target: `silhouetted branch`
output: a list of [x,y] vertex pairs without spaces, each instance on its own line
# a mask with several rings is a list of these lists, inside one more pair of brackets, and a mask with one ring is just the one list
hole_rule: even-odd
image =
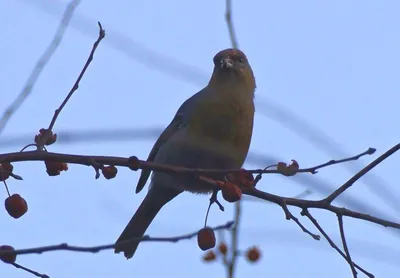
[[17,268],[18,268],[27,272],[41,278],[49,278],[49,276],[45,274],[42,274],[38,272],[26,267],[14,262],[10,264]]
[[[95,162],[99,164],[120,166],[125,167],[129,167],[129,159],[135,157],[130,157],[96,156],[66,154],[47,152],[27,151],[25,152],[20,152],[0,154],[0,162],[40,161],[48,160],[76,164],[91,166]],[[196,169],[167,165],[163,165],[134,158],[137,160],[139,169],[148,169],[161,172],[186,174],[197,175],[204,175],[223,174],[234,173],[242,171],[241,169]],[[275,169],[274,170],[268,169],[267,170],[261,169],[255,169],[246,171],[252,174],[280,174],[281,172]],[[297,170],[296,173],[314,173],[314,167],[309,168],[306,168]],[[324,168],[339,162],[332,160],[328,163],[324,163]],[[367,151],[362,153],[362,155],[371,154]],[[357,157],[357,160],[360,155],[358,155],[351,158]],[[349,159],[343,159],[343,161],[349,161]]]
[[341,215],[337,215],[338,219],[339,228],[342,241],[343,248],[347,257],[353,276],[355,278],[357,277],[357,272],[354,266],[354,264],[351,258],[350,252],[349,252],[348,248],[344,231],[343,222],[343,216]]
[[280,205],[282,208],[285,214],[286,219],[289,220],[293,220],[302,230],[304,232],[310,235],[313,239],[318,240],[320,240],[320,236],[315,234],[311,232],[307,229],[301,223],[289,210],[287,206],[283,201]]
[[235,30],[232,19],[232,0],[226,0],[226,4],[225,17],[228,29],[230,40],[233,48],[238,48],[238,44]]
[[[132,244],[134,242],[167,242],[174,243],[178,242],[182,240],[188,240],[198,235],[198,231],[180,236],[170,237],[151,237],[146,235],[138,238],[134,238],[116,243],[110,244],[87,247],[81,246],[73,246],[66,243],[59,244],[32,248],[23,249],[19,249],[12,251],[0,251],[0,256],[4,255],[13,254],[19,255],[34,254],[41,254],[46,252],[57,251],[72,251],[76,252],[97,253],[104,250],[113,249],[123,246]],[[234,222],[230,221],[223,225],[221,225],[211,228],[215,231],[222,230],[227,230],[231,228]]]
[[374,275],[365,270],[361,267],[355,263],[350,261],[349,263],[349,258],[344,254],[342,250],[340,250],[336,244],[330,238],[319,224],[315,218],[311,215],[307,209],[303,209],[302,213],[301,214],[308,217],[310,220],[314,225],[321,233],[325,238],[331,246],[333,248],[350,264],[351,263],[358,269],[364,273],[366,275],[371,278],[374,278]]
[[376,151],[376,149],[374,148],[370,148],[364,152],[354,156],[348,158],[337,160],[331,160],[325,163],[309,168],[303,169],[303,171],[309,172],[313,174],[317,173],[317,170],[325,167],[329,166],[346,162],[351,161],[357,160],[363,156],[367,155],[371,155],[375,153]]
[[64,100],[61,104],[58,109],[56,109],[53,117],[48,127],[40,137],[39,142],[37,142],[37,150],[42,150],[45,143],[52,135],[52,130],[59,115],[62,110],[74,93],[79,87],[79,84],[91,62],[93,59],[94,54],[98,46],[101,41],[105,36],[105,32],[100,22],[98,22],[99,30],[99,34],[97,39],[93,45],[92,49],[88,58],[85,64],[73,86],[68,94]]
[[379,157],[361,170],[344,184],[325,199],[325,201],[330,203],[341,194],[350,187],[359,179],[366,174],[375,167],[387,158],[400,149],[400,144],[398,144],[392,148]]

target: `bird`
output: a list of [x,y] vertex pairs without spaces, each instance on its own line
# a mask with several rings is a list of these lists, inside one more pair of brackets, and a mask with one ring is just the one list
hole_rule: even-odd
[[[244,163],[250,147],[253,130],[255,108],[254,103],[256,84],[252,68],[244,52],[236,48],[230,48],[219,51],[213,58],[214,68],[208,84],[201,90],[189,98],[180,106],[172,120],[156,141],[148,156],[147,161],[162,164],[192,168],[215,169],[239,169]],[[197,194],[209,194],[213,192],[213,186],[190,176],[153,171],[143,168],[136,187],[136,193],[142,191],[151,173],[151,180],[147,194],[131,219],[117,240],[116,244],[130,239],[143,237],[147,229],[163,206],[172,200],[183,192],[189,192]],[[115,253],[123,252],[127,260],[133,257],[140,243],[131,241],[127,244],[116,245],[114,249]],[[207,177],[219,180],[224,179],[224,175],[217,174]]]

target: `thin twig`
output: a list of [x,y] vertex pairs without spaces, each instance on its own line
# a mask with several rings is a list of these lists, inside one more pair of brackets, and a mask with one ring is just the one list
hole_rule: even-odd
[[[312,190],[308,189],[307,189],[294,196],[293,197],[293,198],[298,199],[303,199],[308,196],[312,194],[313,193]],[[262,202],[265,203],[265,200],[264,200],[254,197],[247,195],[243,196],[242,196],[241,200],[244,201],[258,202]],[[265,204],[272,204],[274,203],[268,202]]]
[[[74,246],[64,243],[56,245],[52,245],[32,248],[13,250],[15,251],[0,251],[0,256],[5,255],[14,254],[18,255],[33,254],[41,254],[47,252],[64,250],[65,251],[83,252],[90,253],[97,253],[101,251],[132,244],[134,242],[168,242],[175,243],[182,240],[187,240],[197,236],[198,231],[189,234],[173,237],[151,237],[146,235],[142,237],[134,238],[117,243],[95,246],[90,247],[78,246]],[[223,225],[215,226],[217,227],[212,228],[214,231],[230,229],[235,222],[231,221]]]
[[93,45],[92,49],[88,58],[85,64],[73,86],[68,94],[59,107],[55,111],[51,121],[49,125],[48,129],[44,129],[37,141],[35,137],[35,142],[37,147],[37,151],[42,151],[46,148],[44,147],[46,143],[53,135],[52,130],[58,117],[62,110],[74,93],[79,87],[79,84],[91,62],[93,59],[94,54],[98,46],[101,41],[105,36],[105,32],[102,27],[100,22],[98,22],[99,30],[99,34],[97,39]]
[[238,48],[238,44],[236,36],[236,34],[232,19],[232,1],[230,0],[226,0],[226,8],[225,17],[227,25],[230,38],[233,48]]
[[[343,253],[343,251],[338,248],[338,247],[326,233],[323,229],[319,224],[315,218],[311,215],[307,209],[304,209],[301,214],[307,216],[314,225],[320,232],[325,238],[331,246],[333,248],[348,262],[349,260],[347,256]],[[355,263],[353,261],[354,266],[366,275],[371,278],[374,278],[374,275],[370,273]]]
[[315,234],[311,232],[306,228],[302,224],[289,210],[286,204],[283,202],[281,205],[282,209],[284,210],[286,219],[289,220],[293,220],[302,230],[304,232],[310,235],[313,239],[318,240],[320,240],[320,236]]
[[268,201],[280,205],[284,202],[289,206],[294,206],[302,209],[315,208],[326,210],[337,214],[363,220],[384,226],[385,227],[390,227],[400,229],[400,223],[395,222],[386,220],[363,213],[358,212],[348,209],[327,204],[324,200],[306,200],[284,197],[269,193],[253,188],[242,188],[242,193],[248,195]]
[[354,264],[351,258],[351,257],[347,244],[344,230],[343,223],[343,216],[339,214],[337,215],[340,232],[341,237],[342,241],[343,248],[347,257],[348,261],[350,267],[354,278],[358,277],[357,276],[357,272],[354,266]]
[[325,201],[330,203],[341,194],[350,187],[359,179],[383,161],[396,152],[400,149],[400,144],[398,144],[393,147],[387,151],[364,168],[351,178],[345,183],[326,198],[325,197]]
[[323,168],[327,166],[335,165],[336,164],[340,164],[344,162],[354,161],[366,155],[371,155],[375,153],[376,151],[376,149],[374,148],[370,148],[364,152],[354,156],[348,158],[337,160],[331,160],[325,163],[309,168],[302,169],[305,171],[308,171],[313,174],[318,173],[318,171],[316,170]]
[[15,262],[10,264],[17,268],[21,269],[29,273],[41,278],[49,278],[49,276],[45,274],[42,274],[33,270],[23,266]]
[[98,38],[94,44],[93,45],[92,49],[88,58],[86,62],[77,79],[67,96],[64,100],[60,106],[55,112],[53,117],[49,125],[48,130],[52,130],[56,121],[58,116],[68,101],[72,96],[75,91],[79,88],[79,84],[86,71],[90,64],[93,59],[94,53],[102,39],[105,37],[105,31],[102,27],[101,23],[99,21],[98,23],[99,29],[99,33]]
[[19,108],[32,91],[34,86],[42,71],[53,55],[57,49],[63,38],[65,32],[73,15],[73,14],[80,2],[80,0],[72,0],[67,6],[54,36],[51,42],[47,48],[38,60],[35,66],[27,80],[22,90],[17,97],[5,111],[0,121],[0,133],[3,131],[6,125],[12,116]]
[[229,278],[233,278],[236,265],[237,258],[239,253],[238,248],[239,229],[239,225],[241,217],[241,202],[239,201],[235,203],[234,222],[235,223],[231,231],[231,249],[230,247],[231,252],[231,256],[230,260],[228,264],[228,276]]

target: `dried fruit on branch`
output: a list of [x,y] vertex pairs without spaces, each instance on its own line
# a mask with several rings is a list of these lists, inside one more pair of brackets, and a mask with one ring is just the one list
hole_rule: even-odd
[[210,228],[207,227],[205,228],[200,229],[197,235],[198,246],[204,251],[215,247],[216,243],[216,240],[214,231]]
[[118,171],[117,168],[113,165],[109,165],[111,166],[107,166],[102,168],[102,172],[103,176],[107,179],[111,179],[115,177],[116,176]]
[[250,247],[246,252],[246,257],[248,260],[249,261],[253,263],[258,261],[260,259],[261,255],[260,250],[256,247]]
[[[1,254],[0,256],[0,260],[1,260],[5,263],[14,263],[16,260],[17,255],[14,253],[11,253],[7,254]],[[0,247],[0,251],[15,251],[15,249],[11,246],[7,245],[3,245],[1,246]]]
[[221,254],[226,255],[228,248],[227,250],[227,246],[226,244],[222,242],[222,243],[219,244],[218,249]]
[[227,201],[230,202],[235,202],[241,199],[242,194],[242,190],[235,184],[232,183],[228,181],[226,182],[219,182],[219,185],[221,189],[223,198]]
[[208,262],[214,261],[216,258],[216,254],[211,250],[207,252],[203,257],[203,261]]
[[295,175],[298,171],[299,169],[299,165],[297,161],[296,160],[292,160],[292,163],[288,165],[287,164],[283,162],[279,162],[277,165],[277,169],[280,174],[287,176],[291,176]]
[[46,170],[49,176],[55,176],[60,175],[60,172],[63,171],[67,171],[68,169],[68,164],[63,162],[54,161],[48,160],[46,160],[45,163],[46,166]]
[[26,213],[28,209],[27,202],[18,194],[14,194],[5,199],[5,207],[10,216],[17,219],[19,218]]
[[56,142],[57,136],[57,134],[52,134],[54,133],[50,130],[42,128],[42,129],[39,130],[39,134],[36,135],[34,139],[35,143],[38,144],[43,143],[40,141],[44,140],[42,139],[45,135],[46,136],[46,140],[44,143],[43,141],[44,145],[50,145]]

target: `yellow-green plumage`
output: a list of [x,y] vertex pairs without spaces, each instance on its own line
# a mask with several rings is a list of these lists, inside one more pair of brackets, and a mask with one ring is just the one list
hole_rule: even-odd
[[[208,85],[202,90],[183,103],[172,121],[156,142],[148,157],[148,161],[153,161],[157,163],[194,168],[214,168],[225,169],[240,168],[245,161],[250,145],[253,128],[254,108],[254,93],[256,86],[254,76],[246,57],[239,49],[226,49],[216,54],[214,58],[214,71]],[[195,178],[183,175],[154,172],[149,190],[145,198],[117,241],[118,242],[143,235],[150,224],[161,208],[168,202],[184,191],[196,193],[210,193],[213,189],[210,185]],[[132,258],[138,246],[137,242],[114,249],[116,253],[123,251],[127,259]],[[138,193],[145,184],[150,174],[149,170],[143,170],[136,189]],[[224,179],[222,175],[213,175],[213,179]]]

